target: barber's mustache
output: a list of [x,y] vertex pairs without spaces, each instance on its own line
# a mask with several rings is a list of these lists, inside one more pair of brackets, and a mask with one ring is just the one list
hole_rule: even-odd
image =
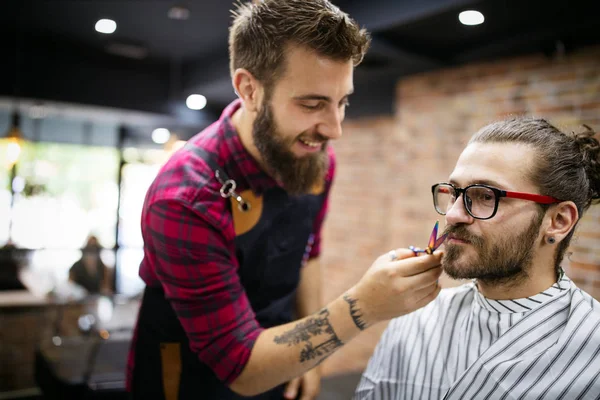
[[465,225],[447,225],[444,230],[444,234],[447,234],[449,238],[454,238],[462,241],[467,242],[475,246],[482,246],[484,241],[481,237],[471,233]]
[[310,141],[323,143],[328,142],[329,138],[326,136],[319,133],[315,133],[309,134],[305,132],[304,132],[297,136],[297,138],[301,138]]

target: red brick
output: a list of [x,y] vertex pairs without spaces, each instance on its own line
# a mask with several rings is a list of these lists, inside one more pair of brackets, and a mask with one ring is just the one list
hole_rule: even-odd
[[571,262],[571,268],[576,268],[582,270],[599,271],[600,269],[600,265],[598,264],[593,264],[577,262]]
[[587,102],[579,105],[578,107],[583,110],[600,110],[600,101],[595,101],[593,102]]

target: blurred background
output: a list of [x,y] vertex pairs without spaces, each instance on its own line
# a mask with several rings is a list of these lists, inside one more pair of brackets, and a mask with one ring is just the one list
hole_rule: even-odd
[[[229,0],[88,0],[84,1],[4,0],[0,5],[0,265],[0,399],[83,398],[122,397],[125,359],[143,283],[137,275],[142,253],[140,214],[145,192],[161,165],[185,141],[217,119],[224,107],[235,98],[229,77],[227,43],[232,4]],[[344,137],[333,144],[339,158],[323,246],[324,299],[329,302],[359,280],[374,258],[393,247],[424,244],[437,216],[431,204],[430,185],[447,178],[468,138],[480,127],[498,118],[522,114],[544,117],[566,131],[578,130],[583,123],[600,130],[600,29],[590,1],[519,0],[336,0],[332,1],[372,33],[374,42],[365,60],[355,71],[355,90],[344,126]],[[381,324],[365,332],[324,363],[323,399],[348,398],[386,324]],[[600,206],[592,207],[580,224],[564,269],[578,285],[600,300]],[[85,269],[98,271],[95,282],[79,281],[77,272]]]

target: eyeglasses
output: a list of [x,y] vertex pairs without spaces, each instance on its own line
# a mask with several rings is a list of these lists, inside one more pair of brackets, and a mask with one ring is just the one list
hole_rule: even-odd
[[462,193],[464,206],[467,211],[473,218],[483,220],[492,218],[497,212],[499,201],[501,197],[513,198],[533,201],[540,204],[550,204],[562,202],[554,197],[541,195],[501,190],[497,188],[482,184],[476,184],[470,185],[464,188],[459,188],[449,183],[439,183],[432,186],[433,201],[435,209],[440,215],[445,215]]

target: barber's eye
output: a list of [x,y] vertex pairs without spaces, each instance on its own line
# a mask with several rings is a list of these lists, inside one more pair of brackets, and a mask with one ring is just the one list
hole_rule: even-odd
[[302,107],[309,110],[318,110],[322,108],[323,107],[323,103],[319,103],[315,104],[302,104]]

